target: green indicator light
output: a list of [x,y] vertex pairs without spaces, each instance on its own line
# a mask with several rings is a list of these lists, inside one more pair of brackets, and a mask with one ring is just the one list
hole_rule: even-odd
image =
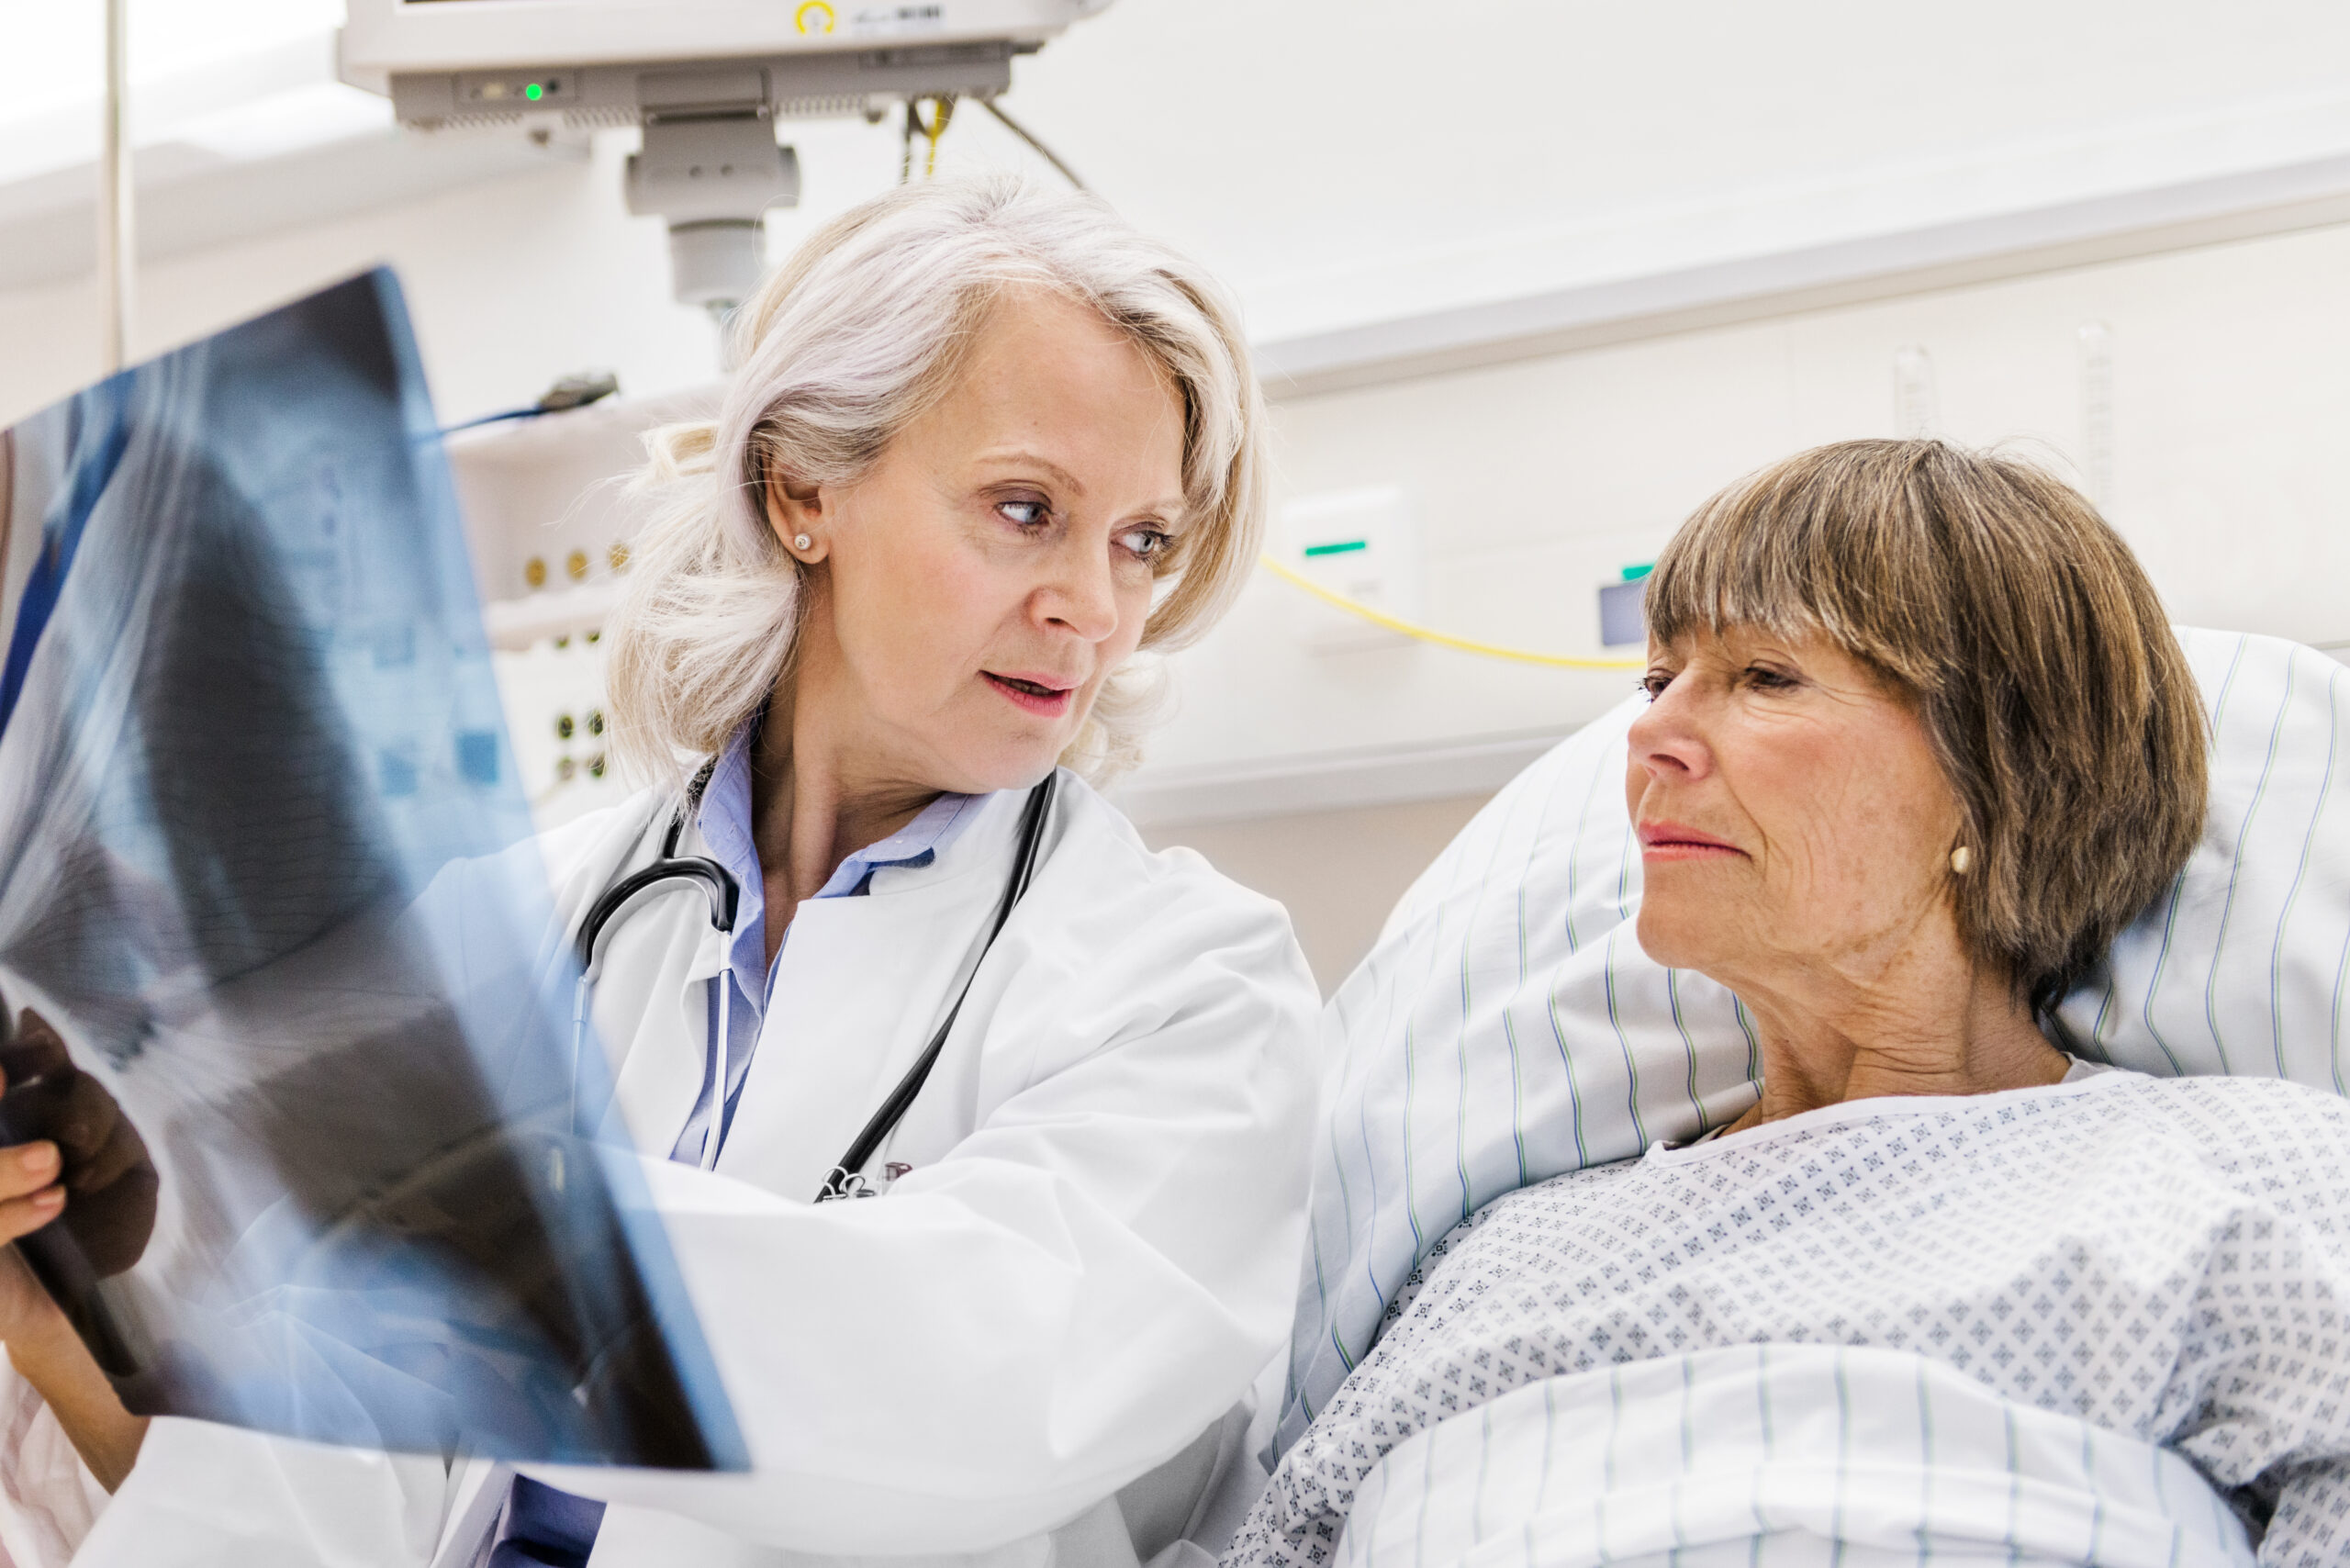
[[1308,559],[1361,552],[1367,550],[1369,542],[1365,540],[1353,540],[1328,543],[1307,545],[1303,552]]
[[530,83],[523,89],[524,97],[532,102],[537,102],[544,96],[545,89],[540,83]]

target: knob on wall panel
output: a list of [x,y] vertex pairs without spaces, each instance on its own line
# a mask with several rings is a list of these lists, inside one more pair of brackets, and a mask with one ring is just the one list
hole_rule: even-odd
[[500,649],[492,657],[517,762],[537,825],[543,831],[626,798],[628,787],[611,764],[605,716],[605,664],[601,646],[582,637],[538,640],[520,649]]
[[2113,330],[2100,320],[2084,324],[2077,331],[2081,410],[2081,469],[2084,486],[2093,502],[2101,510],[2110,510],[2114,501],[2115,430]]
[[1924,346],[1913,344],[1900,349],[1896,354],[1894,381],[1895,425],[1897,436],[1905,439],[1929,438],[1939,433],[1940,420],[1932,359]]

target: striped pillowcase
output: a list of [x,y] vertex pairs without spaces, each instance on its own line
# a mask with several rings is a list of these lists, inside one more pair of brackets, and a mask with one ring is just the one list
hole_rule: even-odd
[[[1368,958],[1324,1010],[1328,1069],[1305,1265],[1277,1448],[1286,1449],[1375,1339],[1391,1300],[1430,1246],[1478,1208],[1517,1187],[1695,1137],[1743,1113],[1761,1068],[1751,1021],[1724,987],[1650,961],[1632,932],[1641,869],[1624,801],[1625,734],[1645,701],[1636,696],[1566,740],[1496,795],[1404,895]],[[2173,889],[2119,939],[2106,966],[2062,1005],[2058,1023],[2075,1052],[2155,1074],[2230,1073],[2283,1077],[2343,1092],[2342,1022],[2350,962],[2350,806],[2337,797],[2346,671],[2322,654],[2277,639],[2181,630],[2215,734],[2210,818],[2203,842]]]
[[2347,1092],[2343,1058],[2344,980],[2350,974],[2350,808],[2336,789],[2350,762],[2342,750],[2350,671],[2323,654],[2277,639],[2182,629],[2180,638],[2203,693],[2213,733],[2210,809],[2203,839],[2174,887],[2116,941],[2104,969],[2065,1000],[2058,1014],[2071,1051],[2155,1075],[2219,1074],[2284,1078],[2338,1093]]

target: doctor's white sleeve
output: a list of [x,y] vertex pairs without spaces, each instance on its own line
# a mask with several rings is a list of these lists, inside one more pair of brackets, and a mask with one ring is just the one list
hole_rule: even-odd
[[1280,909],[1208,876],[1201,866],[1187,896],[1136,900],[1151,907],[1088,912],[1081,962],[1028,964],[989,1019],[989,1034],[1058,1066],[987,1111],[973,1135],[875,1201],[808,1205],[682,1167],[647,1162],[655,1201],[747,1439],[755,1473],[739,1477],[535,1467],[532,1473],[566,1490],[691,1517],[732,1535],[810,1552],[897,1554],[979,1551],[1058,1527],[1181,1450],[1234,1406],[1287,1336],[1302,1250],[1317,997]]
[[106,1504],[106,1493],[78,1455],[55,1416],[5,1356],[0,1356],[0,1562],[11,1568],[64,1568]]
[[[695,1519],[726,1536],[807,1551],[862,1555],[979,1551],[1058,1528],[1180,1451],[1233,1407],[1288,1335],[1303,1246],[1317,998],[1283,913],[1186,858],[1190,867],[1060,918],[986,1017],[989,1057],[1021,1063],[1016,1088],[985,1109],[974,1132],[876,1201],[811,1206],[743,1182],[653,1159],[643,1168],[755,1462],[743,1476],[532,1466],[563,1489]],[[89,1568],[318,1562],[423,1566],[454,1502],[443,1462],[331,1450],[191,1422],[157,1422],[138,1466],[83,1548]]]

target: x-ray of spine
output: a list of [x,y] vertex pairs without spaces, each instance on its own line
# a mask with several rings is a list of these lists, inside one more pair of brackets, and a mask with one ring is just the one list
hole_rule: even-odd
[[25,1249],[132,1407],[368,1447],[592,1462],[739,1468],[742,1442],[633,1164],[573,1136],[568,960],[505,734],[458,518],[396,283],[379,271],[111,378],[0,437],[0,992],[19,1041],[0,1116],[7,1140],[43,1135],[44,1106],[105,1101],[113,1144],[100,1163],[131,1173],[111,1197],[77,1200]]

